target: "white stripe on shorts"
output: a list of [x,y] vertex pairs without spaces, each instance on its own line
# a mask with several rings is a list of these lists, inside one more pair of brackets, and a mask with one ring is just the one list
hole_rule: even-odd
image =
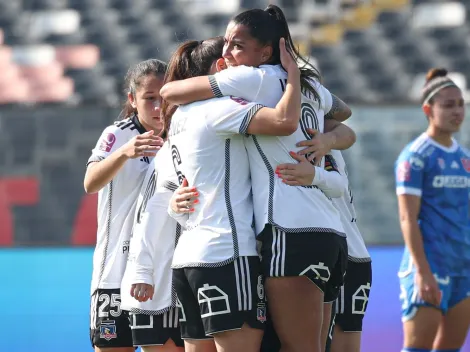
[[234,262],[235,277],[237,292],[238,307],[239,311],[246,311],[252,309],[252,297],[251,286],[250,271],[249,262],[247,257],[238,257]]
[[92,330],[97,328],[96,325],[96,311],[98,296],[98,295],[95,291],[95,294],[91,296],[90,313],[90,327]]
[[286,237],[286,233],[282,231],[277,229],[273,225],[272,230],[273,237],[272,244],[272,254],[270,272],[270,277],[275,277],[284,276],[285,270],[285,257]]

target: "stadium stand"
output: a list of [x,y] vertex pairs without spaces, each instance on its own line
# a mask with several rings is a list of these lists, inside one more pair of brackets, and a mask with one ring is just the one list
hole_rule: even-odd
[[[233,0],[47,0],[16,1],[0,0],[0,64],[3,74],[0,80],[0,103],[55,102],[79,103],[83,101],[114,106],[120,101],[122,79],[129,65],[150,57],[168,59],[176,45],[187,38],[204,38],[222,34],[231,15],[245,8],[264,7],[267,1]],[[415,82],[430,66],[445,66],[459,76],[464,88],[470,74],[470,46],[467,40],[470,30],[470,25],[465,21],[470,9],[470,1],[402,0],[271,0],[284,8],[302,51],[315,59],[329,88],[347,101],[368,103],[416,100]]]

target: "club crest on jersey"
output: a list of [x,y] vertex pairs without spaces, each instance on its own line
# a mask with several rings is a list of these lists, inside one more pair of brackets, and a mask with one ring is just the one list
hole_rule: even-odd
[[230,99],[242,105],[244,105],[249,104],[247,103],[249,102],[244,99],[239,97],[231,96],[230,95]]
[[108,341],[109,341],[118,337],[117,336],[115,321],[106,321],[108,322],[103,322],[100,326],[100,338],[103,338]]
[[408,161],[404,161],[398,165],[397,170],[397,178],[398,182],[403,182],[410,181],[411,177],[411,173],[410,169],[411,167],[409,162]]
[[470,159],[466,158],[461,158],[461,161],[463,166],[466,171],[470,173]]
[[99,148],[99,150],[106,152],[110,152],[116,140],[116,136],[112,133],[107,133],[102,139]]

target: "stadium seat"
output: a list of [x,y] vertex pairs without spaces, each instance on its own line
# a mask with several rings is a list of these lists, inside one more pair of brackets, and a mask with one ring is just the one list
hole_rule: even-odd
[[367,29],[375,22],[377,14],[376,9],[372,6],[366,4],[356,7],[352,9],[347,11],[341,20],[341,23],[345,29]]
[[[65,75],[73,79],[74,93],[63,102],[104,100],[108,104],[117,103],[122,95],[122,81],[129,65],[154,56],[167,61],[178,44],[189,38],[202,39],[223,34],[230,17],[240,9],[266,5],[263,1],[233,0],[228,1],[201,0],[40,0],[29,2],[0,0],[0,68],[9,63],[3,74],[15,80],[16,92],[6,92],[4,85],[0,84],[0,96],[3,102],[10,97],[15,102],[28,100],[28,86],[37,87],[37,81],[28,85],[27,80],[38,80],[38,73],[26,73],[30,67],[36,66],[51,71],[50,76],[56,77],[56,60],[66,68]],[[289,20],[293,37],[301,46],[302,53],[316,58],[326,84],[351,97],[352,101],[370,101],[382,96],[393,102],[408,96],[406,87],[414,76],[436,65],[447,65],[452,71],[461,72],[470,79],[470,45],[467,40],[470,30],[466,17],[470,12],[470,1],[380,0],[361,1],[353,0],[298,0],[294,1],[278,1]],[[68,79],[57,78],[66,92],[71,88]],[[24,74],[15,74],[14,65],[25,66]],[[332,47],[324,59],[316,52]],[[391,72],[402,72],[393,76]],[[48,99],[56,94],[51,92]]]
[[456,27],[461,26],[465,23],[466,15],[465,6],[459,2],[443,2],[441,3],[428,3],[419,5],[414,7],[411,25],[415,28],[444,27]]

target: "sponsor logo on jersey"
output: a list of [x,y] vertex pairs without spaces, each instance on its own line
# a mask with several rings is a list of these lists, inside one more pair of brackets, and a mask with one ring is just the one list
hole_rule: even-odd
[[404,161],[400,163],[397,168],[397,178],[398,182],[405,182],[410,181],[411,177],[410,167],[411,168],[409,161]]
[[107,133],[102,139],[99,148],[99,150],[106,152],[110,152],[112,148],[116,141],[116,136],[112,133]]
[[123,243],[123,247],[122,249],[123,253],[129,252],[130,242],[131,241],[124,241]]
[[470,179],[468,177],[464,176],[445,176],[439,175],[434,177],[432,185],[435,188],[466,188],[468,187],[470,183]]
[[108,321],[110,322],[105,322],[101,323],[100,328],[100,338],[103,338],[108,341],[112,339],[118,338],[117,337],[117,335],[115,321]]
[[421,158],[415,157],[411,157],[410,160],[410,164],[412,169],[416,170],[420,170],[424,168],[424,162]]
[[244,99],[239,97],[231,96],[230,95],[230,99],[242,105],[247,105],[248,103],[249,102]]
[[438,164],[441,169],[445,169],[446,165],[444,160],[445,159],[441,158],[436,159],[438,160]]
[[466,158],[461,158],[461,161],[463,166],[466,171],[470,173],[470,159]]

